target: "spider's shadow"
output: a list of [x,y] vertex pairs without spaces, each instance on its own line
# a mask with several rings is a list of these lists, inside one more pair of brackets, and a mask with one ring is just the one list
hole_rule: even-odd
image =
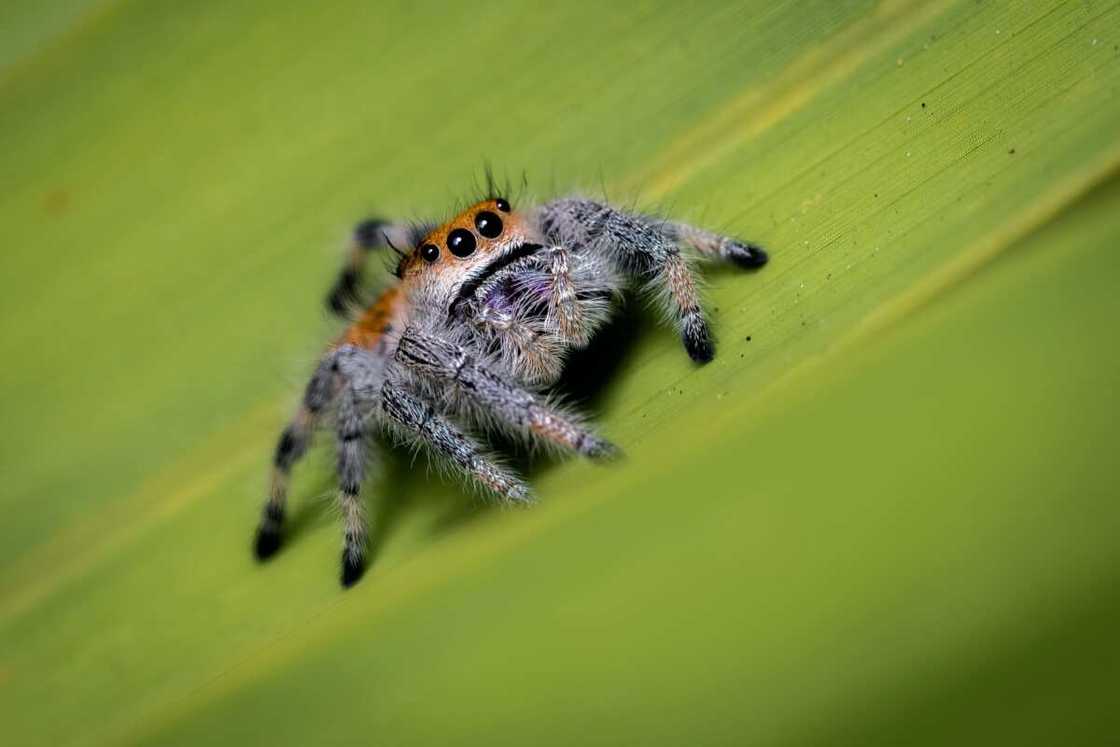
[[[419,501],[441,503],[430,533],[436,536],[457,530],[495,509],[495,503],[460,495],[446,501],[446,491],[435,491],[443,495],[435,496],[426,488],[428,477],[423,454],[417,457],[398,449],[385,448],[381,475],[370,482],[370,511],[369,564],[374,563],[380,550],[407,512],[419,509]],[[574,353],[566,364],[563,377],[554,390],[564,401],[585,412],[601,411],[609,397],[611,383],[616,379],[636,340],[653,325],[649,312],[636,305],[626,305],[621,308],[585,349]],[[524,444],[497,433],[478,434],[518,472],[530,480],[554,466],[558,462],[539,453],[533,454]],[[335,512],[329,500],[299,500],[297,495],[287,526],[288,543],[313,528],[332,523]],[[313,490],[306,491],[305,495],[330,496],[335,490],[335,476],[329,466],[333,460],[319,461]]]
[[[417,507],[416,494],[424,495],[422,478],[417,478],[411,465],[410,455],[383,447],[384,459],[377,477],[369,481],[369,489],[362,492],[370,518],[367,565],[372,565],[382,548],[408,507]],[[285,530],[285,543],[296,541],[301,535],[320,527],[334,526],[338,519],[338,511],[332,502],[337,491],[337,478],[330,466],[332,460],[322,459],[316,464],[313,487],[300,491],[304,497],[295,496]]]
[[555,389],[558,393],[579,407],[594,410],[601,409],[609,390],[609,384],[615,380],[635,342],[653,326],[650,312],[635,303],[621,307],[610,322],[597,334],[588,347],[575,353],[568,362],[562,380]]

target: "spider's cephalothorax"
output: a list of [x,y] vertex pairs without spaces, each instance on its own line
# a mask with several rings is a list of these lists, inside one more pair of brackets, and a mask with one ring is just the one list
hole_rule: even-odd
[[349,586],[362,575],[368,530],[358,494],[366,473],[370,439],[384,433],[420,445],[489,494],[520,503],[531,499],[528,486],[489,455],[469,433],[497,429],[538,444],[599,459],[612,455],[615,447],[589,430],[575,414],[553,403],[540,391],[558,379],[568,352],[585,346],[610,315],[617,296],[633,281],[649,286],[665,304],[693,361],[708,362],[715,352],[689,259],[729,261],[746,269],[762,266],[768,257],[759,247],[687,225],[625,212],[581,197],[561,199],[518,211],[503,198],[482,201],[436,229],[369,220],[356,227],[354,247],[327,301],[341,315],[357,297],[361,268],[370,250],[384,245],[412,247],[400,259],[397,282],[358,315],[322,358],[308,385],[302,403],[277,445],[270,493],[257,534],[256,553],[263,560],[279,549],[290,467],[306,450],[316,424],[330,414],[337,434],[339,501],[345,524],[341,583]]

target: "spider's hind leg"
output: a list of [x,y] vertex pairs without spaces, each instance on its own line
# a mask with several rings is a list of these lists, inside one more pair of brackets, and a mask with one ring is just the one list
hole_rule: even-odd
[[255,539],[254,550],[258,559],[266,561],[280,549],[291,468],[307,451],[315,428],[324,410],[334,400],[337,384],[337,371],[332,355],[322,361],[306,387],[304,398],[296,414],[282,433],[276,447],[268,497],[263,508]]
[[361,287],[362,273],[368,258],[373,250],[386,247],[395,247],[403,252],[414,245],[430,228],[425,224],[413,224],[389,221],[378,218],[369,218],[357,224],[353,230],[351,244],[346,260],[339,272],[332,287],[325,300],[327,308],[336,316],[345,317],[350,309],[363,306],[367,300],[362,297]]
[[256,536],[255,551],[258,558],[264,560],[272,556],[280,547],[290,471],[295,462],[307,452],[315,425],[321,420],[327,405],[333,405],[337,442],[338,501],[344,524],[341,583],[348,587],[360,578],[364,570],[368,535],[366,515],[359,496],[366,473],[369,446],[367,425],[372,409],[367,391],[377,388],[380,375],[380,362],[367,351],[349,346],[344,346],[328,354],[321,362],[307,387],[302,405],[282,434],[276,449],[270,493],[264,507]]
[[344,524],[344,540],[341,561],[341,583],[345,588],[355,583],[364,572],[368,537],[367,520],[359,495],[362,483],[366,475],[367,447],[366,417],[352,385],[348,384],[340,396],[337,414],[337,443],[338,500]]

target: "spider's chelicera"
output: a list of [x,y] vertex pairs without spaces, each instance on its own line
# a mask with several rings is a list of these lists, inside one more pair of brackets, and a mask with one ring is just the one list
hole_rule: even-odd
[[370,251],[381,246],[415,246],[400,258],[396,282],[360,313],[325,353],[306,389],[303,401],[276,446],[271,487],[256,538],[256,554],[264,560],[280,547],[290,469],[308,448],[314,428],[326,418],[333,423],[337,441],[339,501],[345,526],[341,582],[348,587],[362,575],[367,549],[367,524],[358,494],[366,474],[370,440],[382,436],[419,445],[487,493],[515,503],[532,499],[527,485],[490,454],[472,433],[497,429],[533,443],[598,459],[613,455],[615,447],[588,428],[577,414],[553,402],[544,391],[558,380],[569,352],[584,347],[609,318],[623,289],[635,283],[650,287],[666,307],[692,360],[703,363],[713,359],[714,347],[691,267],[692,260],[729,262],[744,268],[759,268],[768,258],[760,247],[684,224],[627,212],[584,198],[566,198],[515,211],[503,197],[482,201],[437,229],[367,219],[354,230],[355,246],[328,299],[329,307],[343,315],[357,300],[362,267]]

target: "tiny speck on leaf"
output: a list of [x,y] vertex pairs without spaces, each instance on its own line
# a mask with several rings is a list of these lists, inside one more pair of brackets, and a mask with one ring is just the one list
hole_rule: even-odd
[[1008,150],[1008,154],[1013,155],[1016,153],[1016,149],[1015,148],[1011,148]]
[[926,102],[921,102],[921,106],[923,109],[927,107]]
[[752,340],[752,336],[748,335],[745,339],[748,343],[749,342]]

